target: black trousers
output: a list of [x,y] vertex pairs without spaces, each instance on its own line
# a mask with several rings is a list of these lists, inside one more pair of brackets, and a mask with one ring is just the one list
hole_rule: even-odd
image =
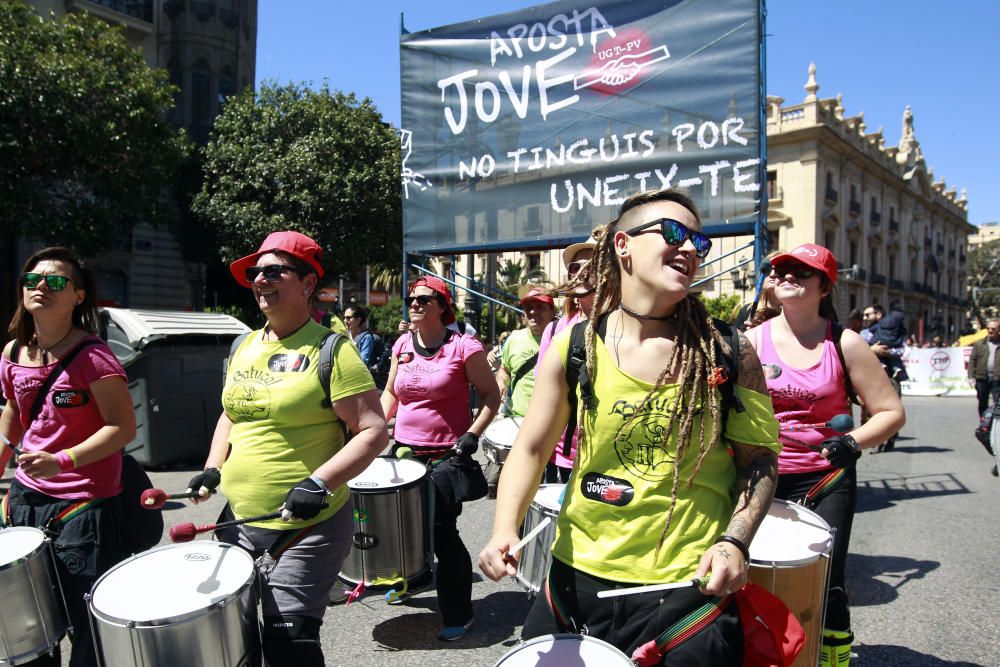
[[978,414],[981,415],[989,406],[991,401],[995,403],[1000,393],[1000,381],[985,379],[976,379],[975,383],[978,405]]
[[[579,571],[553,557],[547,581],[538,595],[525,621],[522,636],[524,640],[543,635],[569,632],[588,635],[608,642],[630,656],[636,648],[656,638],[673,624],[710,600],[695,587],[601,599],[596,597],[598,591],[623,587],[620,583],[596,577]],[[743,654],[742,632],[735,600],[731,600],[716,620],[663,657],[659,664],[672,667],[688,666],[692,667],[741,665]]]
[[[829,586],[826,604],[825,628],[846,632],[851,629],[850,611],[846,591],[846,563],[857,500],[857,476],[855,467],[850,467],[840,486],[819,501],[814,511],[822,517],[834,531],[833,547],[831,556]],[[776,498],[796,502],[802,500],[810,489],[830,471],[826,470],[813,473],[784,474],[779,476]]]
[[[57,569],[66,602],[69,619],[73,627],[70,667],[96,667],[98,663],[84,595],[90,592],[97,579],[125,557],[121,543],[121,498],[115,497],[104,500],[76,516],[60,528],[53,541]],[[42,528],[52,518],[77,501],[59,499],[27,489],[15,480],[11,485],[9,496],[10,525]],[[57,655],[52,658],[45,656],[27,664],[60,666],[60,659]]]
[[[444,626],[457,626],[467,624],[473,617],[472,601],[472,564],[471,557],[459,534],[457,520],[462,511],[462,503],[452,504],[436,489],[433,528],[434,551],[436,556],[435,579],[439,609]],[[404,446],[411,447],[414,452],[414,458],[426,463],[435,457],[428,455],[422,455],[419,448],[397,442],[393,449],[393,456],[399,447]]]

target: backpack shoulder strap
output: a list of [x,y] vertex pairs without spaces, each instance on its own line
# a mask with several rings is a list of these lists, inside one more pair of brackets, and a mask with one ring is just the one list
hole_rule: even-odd
[[586,369],[586,360],[585,337],[587,321],[583,320],[572,326],[565,374],[568,387],[568,400],[570,411],[566,427],[562,455],[567,458],[570,454],[573,434],[577,427],[577,417],[578,403],[576,391],[578,384],[581,385],[581,394],[584,394],[584,404],[591,408],[592,402],[592,389],[590,379]]
[[331,331],[329,334],[325,334],[320,344],[320,363],[318,371],[319,380],[325,396],[322,404],[324,408],[330,408],[332,404],[330,396],[330,381],[332,374],[332,368],[334,361],[334,354],[337,343],[345,337],[341,334]]
[[223,373],[224,377],[228,371],[228,367],[231,363],[236,352],[246,338],[253,332],[248,331],[238,335],[232,342],[229,353],[224,365]]
[[844,327],[837,322],[832,322],[832,327],[831,337],[834,343],[837,355],[843,371],[844,379],[844,385],[849,401],[855,404],[860,404],[859,400],[853,386],[842,348],[841,339],[844,329]]
[[15,338],[11,347],[9,354],[9,360],[14,363],[18,363],[21,347],[22,347],[19,341]]
[[717,385],[722,398],[723,420],[727,418],[730,408],[739,412],[743,412],[745,408],[735,389],[738,376],[738,362],[740,354],[740,332],[737,327],[718,319],[713,319],[713,323],[716,329],[729,345],[730,352],[726,353],[717,345],[716,352],[724,377],[722,382]]
[[56,380],[69,366],[79,353],[84,349],[90,346],[97,345],[99,341],[91,339],[84,339],[77,346],[72,349],[61,359],[53,370],[49,374],[43,383],[39,388],[29,414],[29,423],[34,421],[40,413],[49,391]]

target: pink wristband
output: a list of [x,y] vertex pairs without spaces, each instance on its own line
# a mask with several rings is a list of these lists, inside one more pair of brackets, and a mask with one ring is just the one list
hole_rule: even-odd
[[55,458],[59,465],[62,472],[66,472],[72,470],[76,467],[75,461],[71,455],[67,450],[62,450],[55,455]]

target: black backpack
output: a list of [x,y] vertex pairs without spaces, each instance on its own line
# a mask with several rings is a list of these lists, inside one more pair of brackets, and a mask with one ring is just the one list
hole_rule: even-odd
[[[585,320],[574,325],[571,331],[570,344],[566,370],[566,379],[569,389],[568,395],[570,407],[570,412],[564,437],[563,455],[569,457],[571,442],[571,435],[577,426],[577,404],[576,387],[580,386],[580,396],[588,410],[596,407],[593,396],[592,382],[586,368],[585,332],[587,325]],[[735,387],[738,374],[738,362],[740,346],[740,333],[735,326],[713,318],[713,324],[732,349],[727,355],[716,342],[716,357],[721,365],[721,371],[724,376],[723,382],[717,386],[722,398],[721,410],[723,422],[719,433],[725,432],[725,425],[730,409],[742,412],[746,409],[736,392]],[[603,336],[606,317],[598,325],[599,333]]]
[[391,349],[379,335],[373,333],[373,351],[372,358],[373,362],[369,369],[377,388],[380,392],[384,389],[387,383],[391,364],[392,353]]

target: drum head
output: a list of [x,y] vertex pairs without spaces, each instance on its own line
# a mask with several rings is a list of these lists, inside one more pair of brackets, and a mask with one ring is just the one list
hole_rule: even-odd
[[829,526],[824,519],[814,512],[800,505],[781,500],[774,500],[750,546],[751,562],[757,564],[772,564],[794,566],[814,562],[822,555],[830,552],[832,545],[832,538]]
[[488,426],[483,435],[484,440],[493,444],[509,448],[513,445],[520,427],[521,418],[511,417],[504,417],[496,419]]
[[367,469],[347,483],[352,490],[359,491],[394,488],[407,485],[424,477],[427,473],[426,466],[421,462],[410,459],[397,459],[393,457],[379,457],[374,459]]
[[142,622],[174,619],[209,607],[240,591],[254,576],[254,561],[244,549],[227,544],[205,540],[161,547],[142,553],[118,564],[98,580],[93,589],[91,603],[95,611],[112,618]]
[[43,542],[45,538],[42,531],[31,527],[13,527],[0,530],[0,567],[25,557],[36,550]]
[[558,514],[561,508],[560,498],[565,488],[566,484],[542,484],[539,488],[534,497],[534,503],[551,511]]
[[567,634],[541,636],[530,640],[506,653],[495,665],[495,667],[563,667],[570,665],[610,667],[621,666],[631,667],[633,663],[626,655],[613,646],[601,640],[587,636]]

